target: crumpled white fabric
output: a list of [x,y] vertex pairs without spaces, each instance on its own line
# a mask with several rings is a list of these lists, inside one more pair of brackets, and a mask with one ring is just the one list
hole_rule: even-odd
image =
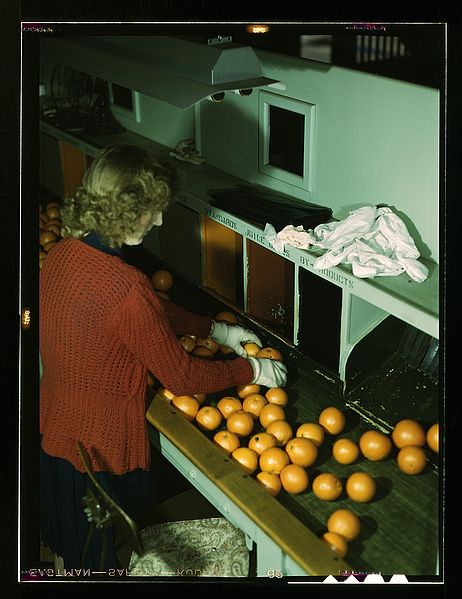
[[325,269],[341,263],[348,263],[352,265],[353,274],[361,278],[380,276],[395,276],[405,272],[415,281],[420,282],[424,281],[428,275],[428,268],[418,260],[420,254],[403,221],[388,207],[365,206],[351,212],[345,220],[318,225],[314,230],[315,246],[329,250],[317,259],[314,264],[314,269]]
[[[328,250],[314,261],[314,268],[320,270],[326,269],[342,263],[351,264],[353,274],[360,278],[368,278],[378,276],[397,276],[405,271],[415,282],[423,282],[428,276],[428,268],[418,260],[420,254],[403,221],[388,207],[366,206],[350,212],[346,219],[318,225],[314,230],[308,230],[307,235],[312,238],[311,247]],[[280,236],[284,229],[276,237],[276,242],[292,244],[288,235]],[[297,233],[301,233],[300,227],[296,227]],[[272,241],[275,248],[281,247]],[[270,230],[267,224],[265,231]]]
[[309,249],[310,247],[315,241],[310,232],[305,230],[301,225],[296,227],[292,225],[288,225],[277,233],[273,225],[267,223],[264,230],[264,236],[273,246],[277,251],[283,253],[285,244],[287,244],[302,249]]

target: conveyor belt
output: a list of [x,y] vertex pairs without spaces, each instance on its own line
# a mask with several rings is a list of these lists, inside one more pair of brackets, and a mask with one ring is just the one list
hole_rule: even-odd
[[[320,501],[310,490],[300,495],[290,495],[282,491],[277,498],[268,498],[284,507],[318,537],[325,531],[328,517],[335,509],[347,507],[358,513],[362,524],[361,534],[350,545],[346,560],[354,570],[364,572],[381,572],[383,576],[401,572],[407,576],[428,577],[436,574],[439,539],[440,481],[437,455],[428,451],[429,462],[423,473],[410,477],[399,470],[395,461],[396,451],[385,462],[372,462],[363,458],[348,466],[338,464],[331,456],[334,438],[327,435],[315,465],[307,470],[311,481],[318,472],[328,471],[338,475],[344,484],[350,473],[361,470],[373,475],[377,485],[376,497],[368,504],[353,503],[344,492],[336,502]],[[390,373],[390,364],[385,364],[348,397],[348,406],[335,384],[322,385],[310,372],[311,364],[288,346],[283,351],[290,374],[289,392],[288,420],[295,426],[305,421],[316,421],[321,410],[328,405],[336,405],[347,412],[347,425],[342,435],[357,441],[364,431],[383,423],[383,430],[390,430],[390,424],[400,417],[414,418],[422,421],[422,414],[427,414],[424,425],[430,424],[429,417],[437,416],[438,394],[436,381],[403,362]],[[224,303],[191,285],[178,282],[170,294],[173,300],[196,312],[213,314],[226,307]],[[186,429],[196,436],[205,436],[185,421]],[[221,475],[211,468],[210,475],[214,480]],[[266,332],[262,330],[262,336],[267,338]],[[382,411],[380,405],[390,409]]]
[[[414,476],[406,475],[399,470],[395,460],[396,450],[384,462],[375,462],[362,458],[349,466],[339,464],[332,458],[332,445],[336,438],[326,435],[325,443],[319,448],[318,462],[309,470],[311,481],[318,472],[333,472],[345,483],[349,475],[357,470],[367,472],[375,479],[377,486],[376,496],[370,503],[364,504],[355,503],[347,497],[345,492],[333,503],[321,501],[311,492],[295,496],[283,493],[279,497],[280,502],[318,534],[322,532],[328,517],[335,508],[352,508],[361,519],[362,527],[360,536],[350,544],[347,559],[357,571],[380,572],[385,575],[396,573],[427,576],[435,574],[438,545],[438,509],[439,505],[438,494],[439,481],[438,470],[431,460],[422,474]],[[300,371],[298,381],[288,389],[289,397],[294,399],[291,409],[297,423],[316,421],[321,410],[327,405],[326,398],[318,393],[313,393],[310,384],[310,377]],[[347,407],[347,425],[342,435],[357,442],[362,434],[373,426]],[[335,405],[330,397],[327,404],[346,409],[340,398]]]

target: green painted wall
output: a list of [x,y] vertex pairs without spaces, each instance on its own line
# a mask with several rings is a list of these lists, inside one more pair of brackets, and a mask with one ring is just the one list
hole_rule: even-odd
[[202,102],[200,106],[201,151],[208,163],[242,178],[309,201],[332,206],[336,218],[345,218],[350,210],[366,205],[384,203],[393,207],[407,225],[422,255],[438,262],[439,226],[439,91],[434,89],[338,67],[321,66],[313,62],[260,51],[265,75],[279,80],[287,86],[284,91],[272,89],[273,93],[316,104],[313,193],[258,172],[258,89],[248,98],[229,93],[221,104]]
[[140,94],[139,101],[141,121],[138,123],[117,113],[117,117],[121,124],[131,131],[154,140],[159,143],[171,148],[174,148],[178,142],[187,138],[194,138],[194,108],[184,110],[174,106],[147,96]]

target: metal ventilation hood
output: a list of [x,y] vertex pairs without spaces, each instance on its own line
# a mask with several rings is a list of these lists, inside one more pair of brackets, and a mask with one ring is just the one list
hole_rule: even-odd
[[276,80],[262,76],[262,66],[252,47],[231,43],[211,45],[188,39],[164,36],[112,36],[92,37],[42,38],[41,43],[42,57],[126,87],[183,109],[189,108],[198,102],[220,92],[239,89],[247,89],[277,83]]

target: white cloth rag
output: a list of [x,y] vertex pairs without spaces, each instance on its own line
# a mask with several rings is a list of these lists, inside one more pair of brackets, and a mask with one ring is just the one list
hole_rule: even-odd
[[353,274],[361,278],[380,276],[395,276],[405,272],[415,281],[420,282],[424,281],[428,275],[428,268],[418,260],[420,254],[403,221],[388,207],[367,206],[350,212],[349,216],[344,220],[318,225],[314,230],[313,234],[316,239],[315,246],[329,250],[315,260],[314,269],[325,269],[341,263],[348,263],[352,265]]
[[276,234],[273,225],[267,224],[265,228],[265,238],[270,241],[277,251],[282,251],[285,243],[302,249],[319,248],[328,250],[323,254],[314,261],[314,268],[320,270],[326,269],[342,263],[351,265],[353,274],[360,278],[368,278],[378,276],[395,276],[405,272],[416,282],[422,282],[428,277],[428,268],[418,260],[420,254],[403,221],[388,207],[366,206],[350,212],[346,219],[318,225],[314,230],[304,231],[302,226],[294,227],[290,225]]

